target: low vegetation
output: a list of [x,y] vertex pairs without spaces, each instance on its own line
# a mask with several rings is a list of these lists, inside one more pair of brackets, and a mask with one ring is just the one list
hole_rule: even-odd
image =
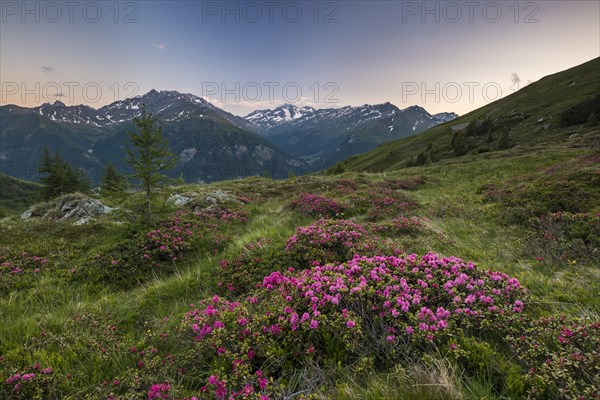
[[[411,168],[384,174],[315,175],[279,181],[256,177],[205,185],[189,185],[157,189],[151,200],[155,223],[134,218],[128,211],[146,202],[145,194],[98,194],[100,202],[121,209],[82,225],[39,218],[6,220],[0,226],[2,260],[0,276],[0,397],[20,399],[97,398],[127,399],[404,398],[456,399],[505,398],[595,398],[600,390],[598,242],[598,158],[583,150],[560,150],[509,158]],[[196,200],[180,206],[166,200],[173,194],[195,193]]]

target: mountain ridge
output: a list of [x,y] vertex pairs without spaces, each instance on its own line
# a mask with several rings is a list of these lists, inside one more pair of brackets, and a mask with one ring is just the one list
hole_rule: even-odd
[[[536,151],[555,144],[590,147],[600,146],[600,129],[592,116],[600,114],[600,56],[577,66],[546,76],[514,93],[446,123],[431,128],[417,135],[385,143],[370,151],[344,160],[333,168],[339,170],[383,172],[433,162],[445,162],[452,159],[467,159],[488,153],[488,157],[501,156],[505,150],[522,153]],[[576,117],[583,113],[583,119],[577,123],[569,123],[571,114]],[[586,125],[585,117],[590,120]]]
[[[59,100],[30,108],[10,104],[0,107],[2,143],[0,157],[6,164],[31,162],[31,154],[39,154],[45,145],[65,153],[68,161],[94,170],[92,180],[96,182],[101,174],[100,169],[110,161],[123,168],[128,168],[116,155],[121,153],[126,141],[126,132],[135,128],[132,121],[140,112],[142,104],[163,125],[165,134],[171,140],[174,153],[180,157],[180,166],[174,170],[183,173],[187,181],[226,179],[257,173],[267,173],[275,177],[286,177],[290,171],[296,174],[315,171],[328,167],[343,158],[366,151],[385,141],[418,132],[443,121],[439,117],[433,116],[421,107],[413,106],[401,109],[388,102],[381,104],[318,109],[308,106],[300,107],[288,103],[274,109],[256,110],[244,117],[234,115],[193,94],[153,89],[145,94],[117,101],[96,109],[86,105],[66,105]],[[211,170],[228,170],[233,172],[218,175],[194,172],[190,163],[197,157],[201,158],[203,165],[212,164]],[[278,161],[269,171],[262,171],[265,165],[275,154]],[[35,179],[35,175],[16,173],[17,178]],[[443,113],[446,119],[454,113]],[[2,171],[10,173],[5,166]]]

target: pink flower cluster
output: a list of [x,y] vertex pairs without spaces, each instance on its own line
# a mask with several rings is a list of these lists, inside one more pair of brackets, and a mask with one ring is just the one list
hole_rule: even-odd
[[48,259],[37,256],[31,256],[27,253],[24,252],[19,255],[11,257],[10,256],[0,255],[0,278],[4,275],[12,275],[12,276],[30,272],[37,273],[48,263]]
[[255,368],[272,354],[285,354],[297,361],[298,357],[323,357],[327,350],[317,347],[334,337],[337,346],[343,346],[348,357],[376,341],[385,358],[390,347],[398,348],[395,343],[441,343],[467,329],[475,329],[475,333],[484,326],[483,322],[518,314],[524,307],[525,291],[517,280],[501,273],[480,271],[473,263],[467,263],[456,257],[446,258],[430,253],[420,257],[415,255],[369,257],[357,255],[349,261],[341,264],[316,265],[307,270],[276,271],[265,277],[252,296],[241,302],[227,301],[216,296],[185,314],[182,326],[197,352],[196,357],[200,357],[217,371],[227,364],[227,379],[215,375],[205,388],[212,390],[217,398],[236,396],[254,390],[264,389],[261,379],[248,380],[256,372]]
[[321,219],[314,224],[306,227],[301,227],[296,229],[296,234],[289,239],[286,245],[286,250],[290,251],[301,244],[318,246],[323,247],[331,247],[342,246],[351,248],[354,247],[366,237],[367,232],[361,225],[349,220],[338,220],[336,221]]
[[245,223],[248,218],[248,213],[242,210],[235,210],[216,208],[217,207],[196,211],[194,214],[203,220],[218,220],[222,222],[229,223]]
[[5,380],[5,384],[9,385],[13,385],[12,390],[16,393],[20,392],[23,386],[26,382],[33,381],[37,378],[52,374],[53,370],[51,367],[41,368],[39,363],[32,367],[33,372],[23,373],[18,372],[9,377]]
[[[270,324],[263,320],[264,315],[249,313],[247,306],[253,307],[257,304],[257,300],[252,298],[247,299],[244,303],[225,300],[215,295],[211,299],[201,302],[201,306],[185,314],[184,321],[187,336],[191,331],[196,348],[205,350],[199,354],[208,365],[212,365],[211,360],[218,366],[221,373],[225,370],[225,375],[214,373],[209,377],[207,383],[200,390],[200,394],[208,394],[217,399],[233,399],[258,398],[267,400],[268,381],[262,370],[253,368],[253,362],[257,354],[251,343],[260,336],[280,335],[282,329],[275,324]],[[229,366],[224,370],[220,367]]]
[[286,250],[289,254],[296,255],[299,260],[308,266],[317,261],[321,263],[335,262],[340,263],[350,259],[355,254],[359,254],[373,250],[374,246],[374,240],[370,238],[365,228],[361,225],[349,220],[326,220],[322,219],[309,226],[297,228],[295,235],[291,236],[286,245]]
[[324,218],[328,217],[333,218],[339,216],[347,207],[330,198],[320,195],[308,193],[301,193],[297,198],[290,203],[290,207],[307,216],[320,217]]
[[[356,256],[348,262],[340,265],[318,265],[309,270],[285,274],[276,271],[264,278],[262,286],[265,290],[278,292],[285,301],[286,307],[280,316],[285,319],[290,329],[294,331],[304,326],[309,329],[315,329],[321,321],[331,321],[333,315],[340,316],[345,327],[352,328],[360,322],[380,317],[394,332],[410,334],[421,331],[428,339],[433,339],[436,332],[445,330],[453,324],[461,325],[464,319],[477,320],[503,314],[520,312],[523,307],[522,297],[524,293],[518,281],[498,272],[482,273],[471,263],[466,263],[455,257],[446,258],[430,253],[418,259],[416,255],[401,257],[366,257]],[[357,316],[349,325],[348,320],[352,314]]]
[[170,399],[170,395],[171,385],[168,383],[163,383],[159,384],[155,384],[151,386],[147,394],[148,400],[161,399]]
[[152,258],[152,255],[161,260],[176,260],[182,254],[190,248],[190,240],[198,229],[199,225],[188,222],[184,223],[180,217],[176,217],[171,220],[160,224],[160,227],[145,234],[144,253],[143,258],[146,259]]

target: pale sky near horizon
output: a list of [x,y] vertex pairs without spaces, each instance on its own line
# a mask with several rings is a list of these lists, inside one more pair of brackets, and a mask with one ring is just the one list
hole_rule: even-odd
[[419,104],[430,112],[454,111],[462,115],[543,77],[572,67],[600,56],[600,1],[239,1],[118,1],[28,2],[3,0],[0,4],[0,105],[13,104],[30,107],[59,99],[68,105],[87,104],[95,108],[151,90],[175,90],[205,97],[214,104],[237,115],[245,115],[256,109],[273,108],[285,102],[300,106],[333,107],[390,102],[401,108]]

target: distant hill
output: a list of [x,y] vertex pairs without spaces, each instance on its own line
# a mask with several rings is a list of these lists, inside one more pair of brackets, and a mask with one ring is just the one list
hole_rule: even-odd
[[26,210],[30,205],[40,200],[39,195],[39,185],[32,182],[24,181],[4,174],[0,174],[0,218],[13,214],[19,213]]
[[368,171],[379,172],[432,163],[463,156],[469,157],[487,153],[491,156],[510,150],[514,153],[533,152],[555,144],[565,144],[576,147],[600,146],[600,57],[573,68],[543,78],[508,96],[451,121],[431,128],[420,134],[382,144],[372,151],[349,158],[333,167],[332,171]]

